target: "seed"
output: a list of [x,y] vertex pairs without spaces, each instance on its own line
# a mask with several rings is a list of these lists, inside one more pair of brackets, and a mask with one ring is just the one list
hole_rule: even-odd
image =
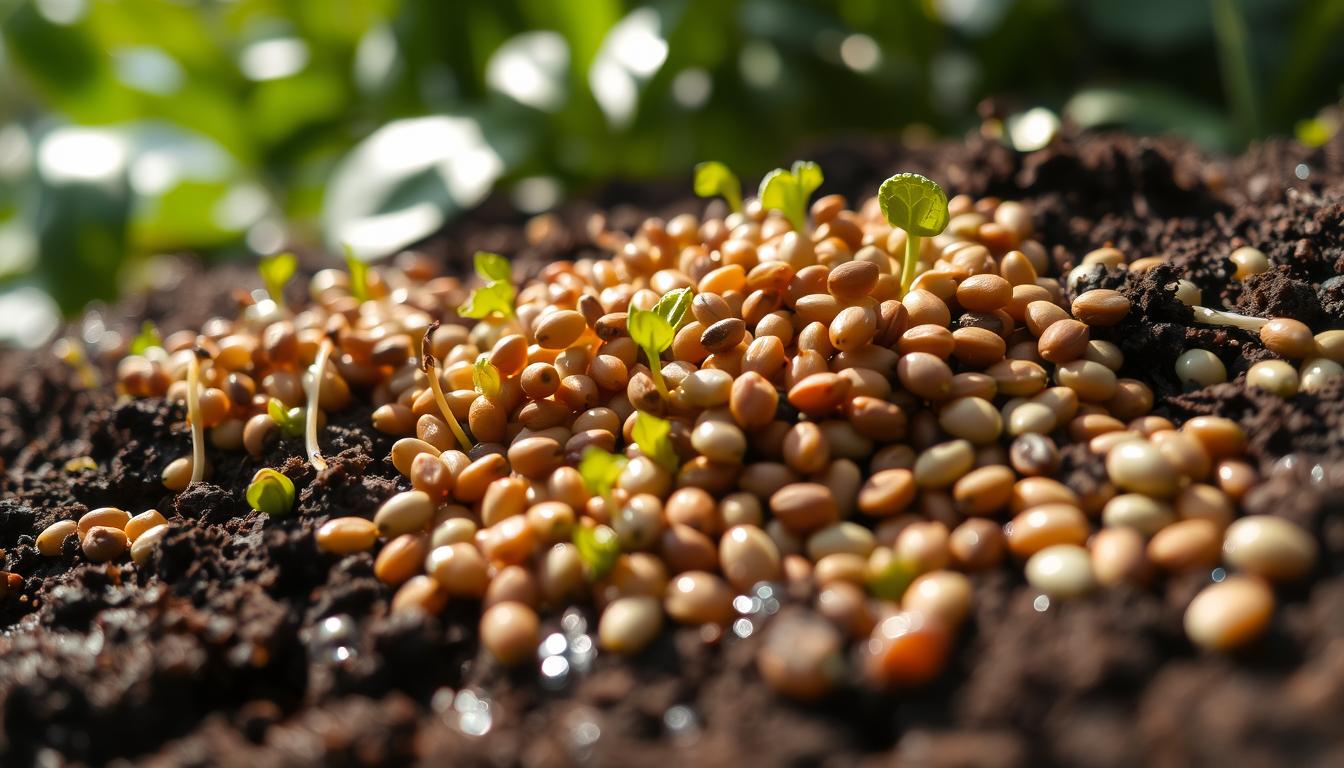
[[907,469],[893,468],[875,472],[863,485],[858,493],[857,504],[859,509],[870,516],[888,517],[904,510],[914,500],[917,490],[913,473]]
[[1056,382],[1075,391],[1081,400],[1092,402],[1105,402],[1117,393],[1117,379],[1113,371],[1100,363],[1088,360],[1075,360],[1058,365],[1056,369]]
[[390,609],[394,615],[416,612],[422,612],[428,615],[435,615],[442,611],[448,601],[448,595],[437,582],[422,574],[412,577],[399,588],[391,600]]
[[790,483],[772,494],[770,498],[770,508],[773,513],[789,530],[799,534],[806,534],[835,521],[838,517],[838,508],[835,500],[827,486],[817,483]]
[[1184,627],[1187,635],[1193,643],[1208,651],[1225,651],[1247,645],[1259,638],[1267,629],[1273,614],[1275,603],[1273,593],[1265,583],[1253,577],[1233,576],[1205,587],[1191,602],[1184,615]]
[[1013,470],[1001,465],[989,465],[972,470],[957,480],[953,487],[953,498],[956,502],[957,510],[963,514],[981,516],[994,514],[1007,506],[1010,500],[1016,479]]
[[1243,281],[1252,276],[1267,272],[1270,265],[1267,257],[1261,250],[1252,247],[1246,246],[1235,249],[1229,257],[1235,267],[1233,279]]
[[372,548],[379,535],[379,528],[373,521],[357,517],[341,517],[329,520],[319,527],[316,533],[316,542],[319,549],[325,552],[343,555],[366,551]]
[[829,338],[834,348],[843,351],[850,351],[858,349],[869,343],[875,335],[877,326],[876,314],[869,308],[858,306],[852,306],[841,310],[831,322],[829,328]]
[[714,461],[732,464],[740,463],[747,449],[747,439],[742,430],[732,423],[721,421],[703,421],[692,431],[691,442],[696,451]]
[[424,571],[443,587],[448,595],[473,598],[478,598],[484,595],[489,583],[488,564],[479,550],[471,543],[456,543],[434,547],[429,553],[424,562]]
[[945,302],[936,295],[926,290],[915,288],[908,292],[901,300],[907,312],[908,318],[908,326],[913,326],[925,324],[932,324],[946,327],[950,324],[951,314]]
[[656,638],[661,630],[663,621],[663,606],[657,598],[648,596],[629,596],[619,598],[611,602],[602,613],[598,628],[599,643],[604,650],[624,655],[632,655],[638,653]]
[[765,531],[753,525],[738,525],[729,529],[719,542],[719,563],[724,576],[735,589],[744,592],[759,582],[778,580],[782,574],[781,555],[777,546]]
[[733,381],[729,400],[730,411],[735,421],[746,430],[763,427],[774,419],[779,399],[778,393],[768,380],[756,372],[748,371]]
[[159,545],[165,535],[169,532],[170,528],[169,524],[160,524],[142,532],[134,540],[130,547],[130,551],[133,562],[139,565],[145,564]]
[[745,324],[742,319],[734,317],[721,320],[706,328],[700,338],[701,345],[711,353],[728,351],[739,344],[745,336]]
[[[515,375],[522,370],[527,361],[528,342],[521,334],[513,333],[500,337],[493,345],[489,354],[489,360],[499,371],[502,376],[509,377]],[[562,324],[567,321],[562,319]]]
[[1202,387],[1225,382],[1227,378],[1227,371],[1220,359],[1212,352],[1202,349],[1192,349],[1183,353],[1176,361],[1175,370],[1177,377],[1184,383]]
[[995,442],[1002,430],[1002,419],[999,413],[989,401],[978,397],[963,397],[950,402],[939,411],[938,424],[950,435],[968,440],[977,445],[985,445]]
[[497,453],[489,453],[473,461],[457,474],[452,495],[461,502],[470,503],[482,499],[489,485],[497,479],[508,475],[508,464],[505,457]]
[[175,492],[183,490],[189,485],[193,469],[191,457],[181,457],[169,463],[162,472],[161,477],[164,487]]
[[857,260],[840,264],[831,270],[827,278],[827,288],[830,294],[841,301],[854,301],[868,295],[877,283],[880,271],[875,263]]
[[[535,329],[535,343],[543,349],[562,350],[571,347],[579,338],[587,327],[587,323],[582,313],[572,310],[558,310],[543,317]],[[520,365],[517,370],[522,370]]]
[[942,359],[924,352],[914,352],[901,356],[897,366],[897,374],[903,386],[911,393],[923,399],[937,401],[944,399],[950,394],[952,382],[952,371]]
[[532,556],[538,544],[536,532],[525,515],[516,515],[506,518],[483,531],[479,538],[481,549],[485,556],[492,561],[507,563],[522,563]]
[[163,515],[156,510],[151,509],[131,517],[125,524],[124,529],[128,538],[132,543],[147,531],[152,528],[167,522]]
[[1190,435],[1198,440],[1212,459],[1217,460],[1241,455],[1245,451],[1246,441],[1245,433],[1237,423],[1227,418],[1212,416],[1201,416],[1191,419],[1182,426],[1181,431]]
[[784,461],[788,466],[801,474],[811,474],[824,470],[831,460],[830,446],[820,428],[814,422],[800,422],[790,427],[785,436],[783,446]]
[[374,564],[374,574],[383,583],[393,586],[400,585],[420,573],[429,550],[428,536],[422,533],[412,534],[408,533],[394,538],[379,552]]
[[848,394],[852,385],[848,379],[833,373],[816,373],[806,377],[791,388],[788,394],[788,402],[803,413],[813,416],[824,416],[835,410]]
[[126,511],[113,507],[103,507],[86,512],[79,520],[77,526],[78,533],[82,538],[93,526],[102,526],[111,527],[121,530],[125,528],[130,519],[130,515]]
[[1143,536],[1134,529],[1123,527],[1102,529],[1092,537],[1091,544],[1092,571],[1097,582],[1104,586],[1112,586],[1122,583],[1141,583],[1146,579],[1148,567]]
[[1076,320],[1065,319],[1053,323],[1042,332],[1038,341],[1038,350],[1041,358],[1054,363],[1067,363],[1082,357],[1086,351],[1089,340],[1089,326]]
[[964,575],[955,571],[939,570],[925,573],[917,577],[909,586],[903,596],[901,606],[904,611],[923,614],[927,618],[932,618],[945,626],[955,628],[963,622],[969,611],[972,595],[971,581]]
[[1278,396],[1286,398],[1296,394],[1299,384],[1298,374],[1291,364],[1281,360],[1267,360],[1253,364],[1246,374],[1246,386],[1262,389]]
[[1194,483],[1183,488],[1174,501],[1174,506],[1177,516],[1181,519],[1204,519],[1214,523],[1220,530],[1226,528],[1232,521],[1234,514],[1233,504],[1226,493],[1216,487],[1200,483]]
[[844,672],[843,638],[827,621],[805,611],[789,611],[772,620],[766,631],[763,644],[756,656],[756,665],[761,678],[778,693],[797,701],[810,702],[819,700],[838,685]]
[[1012,359],[1005,359],[987,368],[984,372],[994,379],[998,393],[1012,397],[1027,397],[1038,394],[1045,388],[1047,377],[1045,369],[1040,365],[1030,360]]
[[482,608],[488,608],[498,604],[512,602],[534,607],[538,600],[536,580],[530,570],[517,565],[508,565],[500,568],[491,581],[482,602]]
[[482,645],[498,660],[506,666],[518,665],[533,658],[538,643],[540,622],[536,612],[526,605],[515,602],[503,602],[491,606],[482,613],[480,624],[480,637]]
[[107,562],[118,558],[127,551],[129,541],[123,529],[117,527],[98,525],[92,525],[83,535],[81,545],[84,554],[90,561],[96,563]]
[[1170,505],[1165,502],[1143,494],[1131,493],[1116,496],[1106,503],[1102,514],[1104,525],[1113,528],[1130,528],[1144,536],[1152,536],[1175,521],[1176,517]]
[[1001,526],[990,520],[983,518],[970,518],[961,523],[949,533],[948,548],[952,563],[965,570],[972,571],[984,570],[998,566],[1002,560],[1005,547],[1005,540]]
[[1103,327],[1115,325],[1129,313],[1130,301],[1118,291],[1107,289],[1094,289],[1080,295],[1072,302],[1071,311],[1073,316],[1087,325]]
[[916,460],[913,473],[916,484],[923,488],[944,488],[950,486],[973,467],[975,457],[974,448],[969,441],[962,439],[947,442],[936,445],[921,453]]
[[918,613],[903,612],[887,618],[875,627],[867,647],[869,655],[867,667],[869,675],[878,682],[889,687],[916,686],[929,682],[939,675],[946,664],[950,652],[951,638],[939,623]]
[[1035,300],[1026,305],[1025,322],[1030,332],[1037,337],[1041,336],[1049,326],[1055,323],[1070,319],[1068,312],[1050,300]]
[[894,548],[895,557],[905,562],[917,572],[922,573],[943,568],[947,565],[950,556],[949,545],[950,534],[946,525],[937,521],[921,521],[912,523],[903,529],[898,536]]
[[862,435],[871,439],[884,441],[899,439],[905,436],[907,427],[907,417],[899,405],[874,397],[860,395],[852,398],[845,406],[845,414],[852,426]]
[[1154,534],[1147,547],[1147,556],[1150,561],[1168,572],[1173,572],[1212,568],[1219,561],[1219,550],[1222,539],[1222,530],[1211,521],[1200,519],[1189,519],[1173,523]]
[[1001,308],[1007,304],[1012,294],[1012,286],[1005,278],[992,274],[977,274],[967,278],[956,287],[956,301],[965,309],[976,312],[991,312]]
[[1299,377],[1300,383],[1300,391],[1311,393],[1318,393],[1331,381],[1344,377],[1344,366],[1334,361],[1322,357],[1308,360],[1302,364]]
[[831,554],[844,553],[855,554],[866,557],[877,545],[872,533],[869,529],[855,523],[845,521],[832,524],[818,530],[809,537],[806,544],[807,555],[815,562]]
[[1227,529],[1222,546],[1223,555],[1228,565],[1275,582],[1292,582],[1303,578],[1314,568],[1317,557],[1317,544],[1310,534],[1291,521],[1270,515],[1249,515],[1234,522]]
[[733,385],[733,376],[725,371],[712,369],[701,369],[690,374],[682,382],[679,388],[686,402],[691,405],[702,408],[716,407],[728,403]]
[[985,368],[1004,358],[1006,346],[1002,337],[989,330],[976,327],[959,328],[951,334],[954,344],[951,354],[964,365],[976,368]]
[[1269,350],[1278,356],[1292,360],[1304,359],[1314,354],[1316,343],[1309,326],[1293,318],[1273,318],[1260,328],[1259,333],[1261,341]]
[[1078,507],[1062,503],[1050,503],[1033,507],[1018,514],[1009,524],[1009,528],[1005,529],[1009,548],[1020,557],[1027,557],[1049,546],[1057,544],[1083,544],[1089,533],[1089,526],[1086,518]]
[[436,457],[440,455],[441,451],[433,445],[421,439],[407,437],[395,442],[391,450],[391,459],[398,472],[405,476],[410,476],[412,463],[416,456],[425,452]]
[[1059,544],[1043,548],[1030,557],[1025,566],[1025,575],[1030,584],[1052,598],[1065,599],[1081,596],[1092,590],[1096,583],[1091,558],[1087,550],[1075,544]]
[[1344,363],[1344,330],[1327,330],[1314,336],[1315,348],[1314,354],[1336,363]]
[[726,624],[731,620],[733,613],[732,602],[734,593],[721,578],[705,571],[690,571],[679,575],[668,585],[664,605],[667,614],[680,623],[692,625],[715,624]]
[[1179,488],[1181,478],[1175,468],[1151,442],[1140,440],[1121,442],[1111,450],[1106,459],[1106,469],[1111,480],[1120,488],[1161,498],[1173,496]]
[[382,536],[390,538],[413,532],[423,531],[433,516],[436,505],[429,495],[421,491],[413,490],[396,494],[383,503],[375,515],[373,521]]

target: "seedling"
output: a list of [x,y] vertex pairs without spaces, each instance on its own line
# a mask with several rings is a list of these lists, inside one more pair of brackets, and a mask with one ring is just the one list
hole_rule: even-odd
[[1190,307],[1194,313],[1196,322],[1209,325],[1224,325],[1254,332],[1258,332],[1261,328],[1269,322],[1267,319],[1194,305]]
[[635,442],[644,454],[666,469],[670,473],[675,475],[679,466],[679,458],[670,438],[671,425],[668,421],[643,411],[638,411],[632,433]]
[[439,321],[434,321],[428,327],[422,340],[421,370],[426,373],[435,401],[463,451],[468,452],[472,449],[472,444],[447,402],[443,392],[437,368],[437,360],[431,352],[431,336],[440,325]]
[[282,402],[274,397],[268,401],[267,408],[268,415],[284,436],[295,438],[304,436],[306,429],[306,416],[305,409],[300,407],[286,408]]
[[649,362],[650,374],[659,393],[665,399],[670,397],[661,372],[661,353],[671,346],[677,330],[685,316],[691,302],[692,293],[690,288],[680,288],[672,291],[662,297],[651,310],[641,310],[631,306],[627,318],[627,329],[632,339],[645,354]]
[[317,427],[321,386],[329,359],[333,349],[333,343],[329,336],[320,343],[315,361],[311,369],[312,381],[308,394],[305,435],[305,447],[310,463],[319,473],[327,468],[327,463],[321,455],[317,432]]
[[807,230],[807,207],[810,196],[821,184],[824,178],[821,169],[815,162],[799,161],[794,163],[791,170],[776,169],[765,176],[761,181],[758,193],[759,200],[764,209],[780,211],[799,234]]
[[913,580],[918,574],[918,570],[910,563],[900,558],[893,558],[880,571],[869,576],[867,582],[868,591],[874,596],[884,600],[899,601]]
[[295,500],[295,487],[289,477],[273,469],[263,468],[256,472],[246,491],[246,498],[251,508],[273,517],[286,517],[292,512]]
[[134,355],[144,355],[150,348],[162,346],[162,339],[156,325],[151,321],[146,320],[142,324],[141,331],[132,341],[129,348],[130,353]]
[[369,299],[367,280],[369,265],[355,255],[352,246],[345,244],[345,260],[350,279],[350,287],[353,296],[361,303]]
[[[286,308],[284,297],[284,287],[297,271],[297,260],[293,253],[283,252],[264,257],[259,262],[258,271],[266,287],[267,293],[274,302],[282,309]],[[354,274],[352,269],[352,284]],[[352,258],[348,254],[347,259]]]
[[200,368],[202,359],[209,359],[209,354],[198,344],[190,359],[188,369],[188,413],[191,425],[192,445],[192,470],[189,484],[199,483],[204,479],[205,463],[204,448],[205,436],[200,404]]
[[514,316],[515,291],[511,282],[511,268],[507,259],[496,253],[478,251],[473,258],[475,272],[485,282],[484,286],[474,289],[469,296],[467,302],[458,309],[458,316],[475,319],[481,319],[493,314],[498,314],[507,318]]
[[472,375],[474,389],[478,394],[491,399],[498,397],[502,386],[501,377],[499,371],[489,360],[487,356],[483,354],[474,363]]
[[628,462],[627,458],[618,454],[613,454],[595,446],[589,446],[582,455],[578,469],[583,481],[589,492],[606,500],[611,501],[611,492]]
[[902,173],[889,178],[880,185],[878,196],[881,209],[888,222],[906,232],[906,247],[901,279],[901,295],[908,292],[916,276],[921,238],[937,236],[946,228],[949,220],[948,200],[946,194],[938,184],[923,176],[912,173]]
[[695,167],[694,188],[695,194],[701,197],[722,196],[728,204],[732,212],[741,213],[743,208],[740,182],[735,174],[723,163],[716,161],[701,162]]
[[596,581],[605,577],[615,565],[620,554],[620,545],[619,538],[615,531],[608,526],[599,524],[591,527],[576,525],[573,530],[572,540],[578,550],[587,578],[591,581]]

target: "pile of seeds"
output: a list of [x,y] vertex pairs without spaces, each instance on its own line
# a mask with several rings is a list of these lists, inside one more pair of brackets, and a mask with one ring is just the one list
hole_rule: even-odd
[[[993,199],[943,198],[946,227],[935,235],[893,225],[888,200],[870,199],[854,211],[839,195],[821,197],[806,212],[775,204],[763,184],[761,198],[724,217],[649,219],[632,236],[604,232],[611,257],[551,263],[519,287],[501,257],[478,254],[475,291],[411,253],[386,266],[316,273],[309,284],[310,306],[295,313],[263,293],[235,320],[217,318],[122,360],[117,384],[127,395],[187,402],[196,448],[164,470],[164,486],[177,491],[210,476],[203,445],[263,457],[282,435],[307,437],[309,459],[320,472],[324,419],[358,401],[373,404],[372,427],[397,437],[389,459],[409,484],[369,518],[335,517],[317,528],[317,548],[339,556],[375,551],[374,572],[391,589],[392,612],[440,613],[449,600],[480,601],[482,645],[506,665],[535,661],[543,616],[585,603],[599,611],[599,646],[612,653],[635,654],[657,637],[667,617],[714,637],[739,616],[739,598],[770,582],[810,597],[816,616],[789,615],[771,624],[757,661],[761,676],[786,696],[823,696],[853,669],[875,686],[917,685],[938,675],[975,596],[971,572],[1014,566],[1047,601],[1070,600],[1119,583],[1158,585],[1163,574],[1197,570],[1216,575],[1186,610],[1189,640],[1211,651],[1245,646],[1266,630],[1275,609],[1274,584],[1304,579],[1315,568],[1316,542],[1306,531],[1276,516],[1238,516],[1239,501],[1259,478],[1241,457],[1247,439],[1235,421],[1206,415],[1179,425],[1151,413],[1154,393],[1142,381],[1117,375],[1124,357],[1106,335],[1131,309],[1123,293],[1100,289],[1071,296],[1072,275],[1054,276],[1025,204]],[[1258,363],[1246,382],[1286,396],[1342,374],[1344,331],[1313,335],[1303,324],[1204,310],[1207,322],[1250,323],[1281,360]],[[55,556],[73,534],[90,560],[148,562],[171,522],[154,510],[135,515],[105,507],[42,532],[37,549]],[[1060,482],[1061,451],[1084,444],[1109,479],[1085,495]],[[277,517],[292,513],[295,491],[289,477],[264,469],[247,492],[253,506]],[[1216,354],[1192,349],[1176,365],[1182,379],[1201,386],[1227,379]],[[1081,267],[1151,268],[1105,247],[1084,257]],[[783,173],[799,208],[807,203],[806,167]],[[1245,276],[1257,270],[1253,254],[1241,253]]]

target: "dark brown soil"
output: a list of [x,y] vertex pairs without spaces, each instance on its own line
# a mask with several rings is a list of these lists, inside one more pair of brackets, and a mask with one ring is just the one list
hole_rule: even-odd
[[[1343,326],[1344,264],[1344,143],[1322,151],[1273,142],[1236,159],[1210,158],[1176,142],[1096,137],[1068,140],[1026,157],[979,140],[912,151],[866,141],[812,152],[829,175],[825,191],[865,194],[896,169],[927,172],[959,191],[1033,201],[1043,239],[1061,270],[1108,241],[1135,258],[1162,254],[1174,264],[1137,279],[1099,271],[1084,282],[1125,290],[1136,310],[1109,334],[1125,350],[1128,374],[1154,386],[1160,412],[1177,419],[1213,412],[1239,420],[1251,436],[1250,455],[1268,480],[1246,498],[1245,511],[1284,515],[1316,532],[1324,547],[1319,573],[1310,585],[1287,589],[1269,637],[1233,658],[1200,655],[1183,638],[1183,607],[1207,578],[1190,576],[1150,590],[1114,590],[1040,611],[1033,592],[1010,570],[978,577],[974,613],[946,673],[924,689],[878,695],[853,684],[815,707],[788,704],[762,685],[751,661],[761,636],[800,596],[760,595],[759,610],[716,639],[690,629],[670,630],[633,662],[590,653],[584,643],[594,616],[579,610],[545,620],[569,672],[559,678],[503,671],[476,650],[476,605],[457,603],[435,621],[387,616],[389,589],[373,578],[371,556],[334,557],[315,550],[311,531],[330,515],[371,515],[381,500],[406,486],[385,458],[389,441],[368,428],[368,411],[355,408],[331,420],[332,471],[319,478],[299,459],[300,445],[284,442],[262,460],[212,454],[214,480],[174,498],[157,481],[163,466],[189,449],[181,413],[157,401],[118,402],[108,390],[76,391],[71,372],[44,354],[6,353],[0,366],[0,455],[5,467],[0,515],[4,568],[22,576],[22,588],[0,601],[0,765],[100,763],[123,757],[153,765],[364,765],[409,763],[548,766],[783,765],[1344,765],[1344,404],[1344,386],[1282,400],[1246,391],[1237,382],[1185,393],[1171,371],[1176,356],[1195,344],[1218,352],[1235,378],[1268,353],[1250,333],[1192,325],[1189,309],[1173,299],[1174,278],[1183,273],[1201,286],[1207,302],[1256,314],[1296,316],[1319,330]],[[610,224],[632,230],[649,209],[665,214],[698,206],[676,187],[615,186],[528,229],[496,201],[426,247],[445,264],[458,265],[476,248],[500,250],[532,263],[592,251],[583,222],[592,211],[607,210]],[[88,564],[71,539],[62,558],[39,558],[33,536],[47,524],[108,503],[137,511],[153,506],[178,521],[157,555],[143,567]],[[189,266],[181,283],[103,313],[109,327],[132,334],[146,316],[171,332],[233,309],[232,287],[257,283],[247,268],[226,265],[207,274]],[[248,510],[241,489],[258,466],[279,467],[300,487],[299,516],[272,521]],[[1228,283],[1230,251],[1246,243],[1263,249],[1276,269],[1241,286]],[[1060,477],[1081,490],[1098,480],[1096,462],[1067,450]],[[98,468],[66,471],[67,459],[90,456]]]

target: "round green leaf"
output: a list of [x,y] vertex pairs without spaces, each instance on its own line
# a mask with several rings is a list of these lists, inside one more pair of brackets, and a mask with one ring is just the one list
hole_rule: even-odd
[[888,178],[880,187],[878,197],[883,214],[891,225],[905,230],[908,234],[920,237],[931,237],[940,234],[947,226],[949,218],[947,195],[938,184],[920,174],[902,173]]

